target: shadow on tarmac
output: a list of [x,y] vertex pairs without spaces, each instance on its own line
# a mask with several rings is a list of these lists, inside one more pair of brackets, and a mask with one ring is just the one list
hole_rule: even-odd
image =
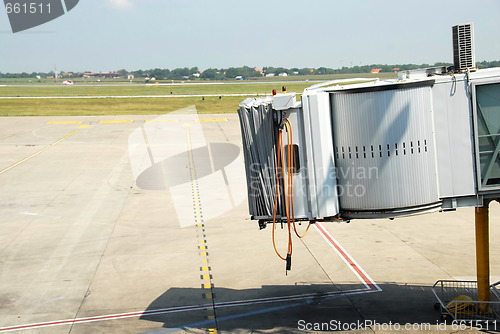
[[[400,324],[402,328],[407,324],[422,326],[421,331],[429,331],[432,325],[433,330],[440,330],[436,326],[442,324],[440,311],[434,310],[435,299],[430,286],[385,283],[379,284],[380,290],[371,291],[361,284],[329,284],[282,286],[264,286],[259,289],[249,289],[239,290],[223,288],[215,288],[214,300],[200,298],[202,293],[201,289],[185,288],[171,288],[150,305],[141,320],[161,322],[166,329],[150,333],[166,333],[181,330],[188,331],[205,330],[216,327],[220,331],[255,333],[267,332],[300,333],[311,330],[332,331],[345,331],[362,330],[371,324],[373,329],[383,332],[386,328],[381,326]],[[199,308],[175,310],[178,305],[195,305]],[[276,300],[267,300],[270,296],[281,298]],[[286,296],[302,296],[288,300]],[[151,314],[156,310],[166,310],[157,314]],[[215,314],[216,321],[209,319]],[[419,331],[412,328],[411,332]]]

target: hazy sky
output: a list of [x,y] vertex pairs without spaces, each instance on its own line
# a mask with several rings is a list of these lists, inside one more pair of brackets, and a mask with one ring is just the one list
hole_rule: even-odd
[[23,32],[12,34],[5,8],[0,8],[0,72],[50,72],[56,63],[59,71],[107,71],[124,69],[131,70],[157,68],[198,67],[202,70],[211,67],[251,66],[318,67],[322,66],[334,68],[379,63],[386,64],[452,62],[451,26],[474,21],[477,60],[500,60],[500,0],[422,0],[416,1],[394,0],[309,0],[305,1],[289,0],[105,0],[80,0],[79,4],[68,13],[50,22]]

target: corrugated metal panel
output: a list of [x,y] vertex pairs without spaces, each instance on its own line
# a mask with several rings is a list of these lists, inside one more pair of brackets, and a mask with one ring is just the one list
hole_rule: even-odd
[[375,91],[362,90],[359,94],[355,90],[348,93],[339,92],[331,94],[332,114],[332,123],[337,171],[339,199],[341,211],[381,211],[422,206],[439,201],[433,139],[431,89],[429,85],[421,87],[407,87],[403,84]]
[[[270,100],[266,99],[247,99],[241,103],[238,111],[242,135],[248,191],[248,201],[250,214],[257,217],[269,218],[273,216],[275,187],[276,169],[275,150],[276,144],[274,136],[274,126],[273,113]],[[277,213],[281,214],[281,208],[279,208]]]
[[304,128],[307,159],[307,173],[308,187],[311,200],[311,215],[316,218],[321,217],[333,217],[339,213],[339,205],[337,191],[337,181],[332,136],[329,94],[323,92],[311,94],[307,92],[303,97],[304,117]]

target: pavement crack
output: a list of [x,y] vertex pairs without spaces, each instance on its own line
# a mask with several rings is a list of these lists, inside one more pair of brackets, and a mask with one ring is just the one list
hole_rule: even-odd
[[409,247],[418,254],[434,265],[434,266],[438,268],[451,278],[455,277],[452,275],[443,268],[437,264],[417,249],[409,242],[408,241],[401,238],[391,230],[384,226],[383,228],[392,235],[399,240]]

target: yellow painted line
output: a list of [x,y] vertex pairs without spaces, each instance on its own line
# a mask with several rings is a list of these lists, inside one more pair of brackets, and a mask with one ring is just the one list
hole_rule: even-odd
[[202,259],[202,263],[207,264],[208,262],[208,260],[206,259]]
[[58,140],[50,145],[39,151],[22,160],[7,168],[1,171],[0,170],[0,175],[16,167],[29,160],[47,150],[64,140],[66,139],[74,134],[80,130],[76,130]]
[[80,128],[87,128],[90,126],[88,125],[81,125]]
[[153,122],[177,122],[178,124],[179,120],[147,120],[145,121],[146,123]]
[[208,253],[206,252],[201,252],[200,255],[202,256],[206,256],[204,257],[208,256]]
[[80,124],[84,122],[82,121],[49,121],[51,122],[47,122],[47,124]]
[[201,275],[201,279],[205,280],[209,280],[211,279],[211,275],[209,274],[204,274],[206,275]]
[[203,266],[205,267],[201,267],[201,271],[209,271],[210,270],[208,266]]
[[212,288],[212,284],[210,283],[206,283],[202,284],[202,287],[205,289],[210,289]]
[[204,296],[205,299],[212,299],[213,295],[212,293],[205,293]]
[[183,123],[183,126],[185,127],[189,127],[192,125],[189,123]]
[[199,249],[203,250],[207,249],[207,246],[199,246]]
[[113,120],[109,121],[100,121],[99,124],[109,124],[126,123],[132,123],[135,121],[131,120]]
[[201,245],[202,244],[205,244],[206,242],[206,240],[200,240]]
[[226,122],[229,120],[225,119],[198,119],[194,121],[198,122]]

